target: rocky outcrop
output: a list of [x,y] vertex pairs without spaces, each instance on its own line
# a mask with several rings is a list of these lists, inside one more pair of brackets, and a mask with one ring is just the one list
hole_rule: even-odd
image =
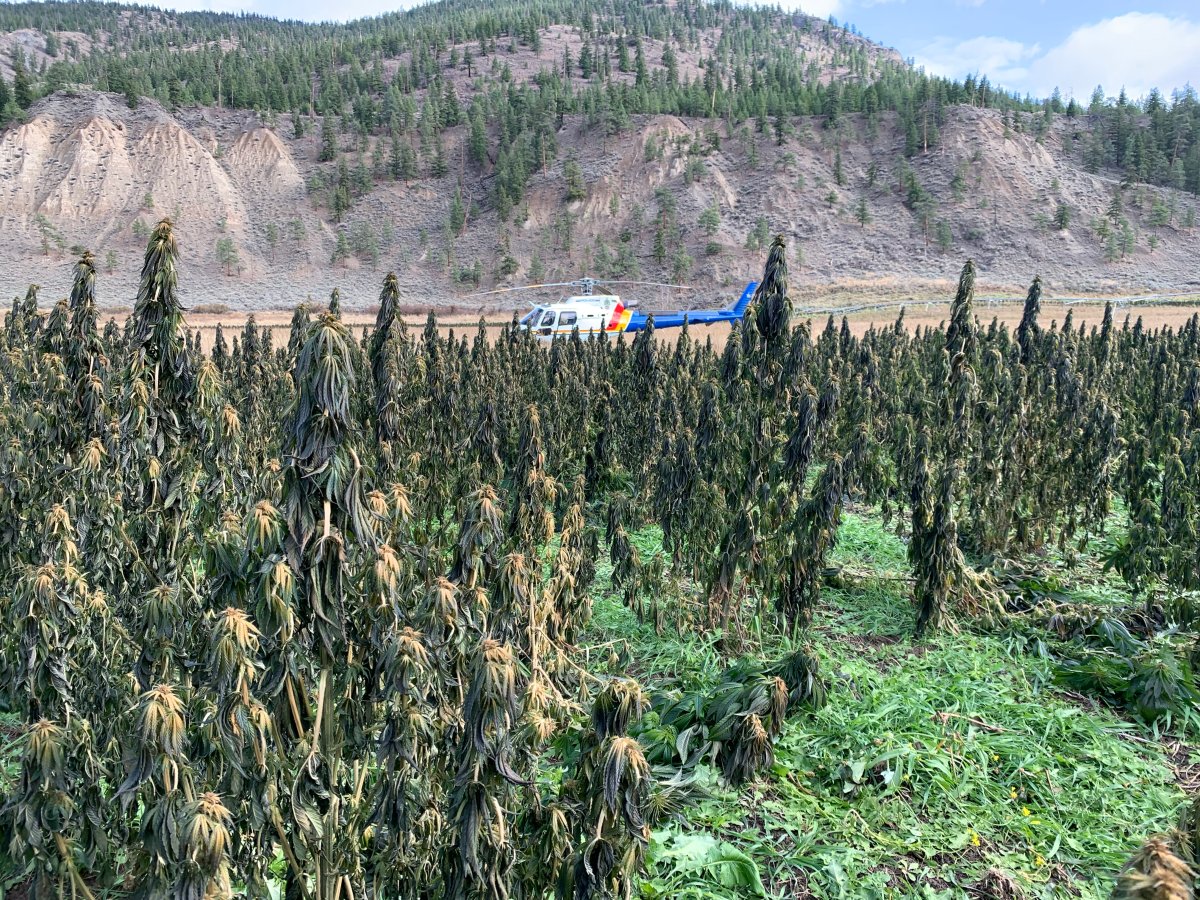
[[[164,214],[175,219],[183,253],[185,285],[192,302],[276,309],[341,286],[348,305],[373,303],[383,271],[395,270],[410,295],[449,302],[470,291],[454,274],[478,262],[489,287],[502,254],[511,254],[520,267],[505,283],[521,283],[536,258],[550,281],[594,273],[620,256],[625,275],[668,281],[683,251],[691,263],[683,278],[703,292],[696,302],[723,300],[762,269],[761,252],[745,245],[760,218],[802,252],[793,267],[796,286],[862,286],[905,296],[912,285],[953,277],[967,255],[979,263],[983,288],[1019,294],[1034,274],[1042,274],[1049,292],[1133,293],[1199,289],[1193,263],[1200,248],[1200,230],[1182,227],[1197,198],[1147,186],[1124,189],[1125,214],[1136,232],[1134,253],[1113,263],[1091,225],[1104,219],[1118,182],[1108,174],[1082,171],[1071,132],[1083,123],[1061,119],[1043,136],[1005,126],[997,112],[966,107],[950,109],[935,148],[905,160],[903,136],[894,115],[881,115],[874,124],[849,116],[835,132],[818,119],[792,121],[782,143],[749,122],[730,131],[724,122],[663,115],[638,117],[615,136],[570,116],[556,135],[558,154],[533,173],[519,208],[503,223],[490,200],[493,170],[472,165],[465,152],[466,126],[448,131],[442,139],[450,173],[404,184],[383,177],[335,224],[324,202],[338,168],[374,167],[389,149],[386,139],[343,136],[338,165],[317,163],[319,129],[306,122],[300,138],[290,116],[264,122],[251,113],[208,108],[169,111],[147,99],[131,110],[121,95],[64,91],[36,103],[27,120],[0,133],[0,294],[20,294],[30,280],[48,285],[46,296],[62,295],[69,283],[70,247],[79,244],[117,262],[101,296],[111,305],[131,304],[144,240],[136,235]],[[330,262],[342,231],[376,241],[378,254]],[[933,214],[924,227],[900,185],[909,170],[932,199]],[[563,172],[569,160],[583,173],[587,197],[567,203]],[[666,262],[655,259],[654,237],[668,206],[673,220]],[[461,188],[467,225],[447,242],[450,201]],[[1050,224],[1059,202],[1071,208],[1072,228],[1054,231]],[[1175,211],[1171,224],[1153,223],[1154,205]],[[698,226],[706,208],[720,213],[716,229]],[[232,266],[215,251],[228,240],[238,253]],[[858,221],[862,203],[870,221]]]

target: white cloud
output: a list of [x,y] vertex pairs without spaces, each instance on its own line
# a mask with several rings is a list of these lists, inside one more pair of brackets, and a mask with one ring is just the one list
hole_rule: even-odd
[[1028,65],[1040,51],[1039,45],[1028,45],[1010,39],[995,37],[976,37],[963,41],[941,37],[923,48],[915,57],[916,64],[925,68],[930,74],[960,78],[967,74],[976,73],[986,74],[993,83],[1009,85],[1025,81],[1028,76]]
[[1200,84],[1200,24],[1184,18],[1170,18],[1164,15],[1133,12],[1077,29],[1062,44],[1047,53],[1034,65],[1029,88],[1043,97],[1058,85],[1066,94],[1087,97],[1098,83],[1114,96],[1123,85],[1131,99],[1144,96],[1155,86],[1167,93],[1187,83]]
[[1173,18],[1162,14],[1131,12],[1076,29],[1062,43],[1043,52],[1039,46],[997,37],[977,37],[962,41],[940,37],[921,50],[914,59],[931,73],[959,78],[972,73],[986,74],[992,83],[1017,92],[1047,97],[1056,86],[1066,95],[1087,99],[1096,84],[1102,84],[1109,95],[1115,95],[1123,86],[1131,100],[1145,96],[1155,86],[1169,96],[1171,90],[1189,83],[1200,87],[1200,24],[1181,17]]
[[[840,0],[778,0],[778,4],[782,9],[790,11],[798,11],[808,15],[824,19],[832,15],[838,17],[846,5]],[[746,2],[767,4],[771,0],[748,0]]]

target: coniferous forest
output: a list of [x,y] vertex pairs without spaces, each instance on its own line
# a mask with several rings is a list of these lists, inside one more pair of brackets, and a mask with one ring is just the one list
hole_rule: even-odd
[[[314,25],[253,16],[195,12],[177,13],[111,3],[17,3],[0,6],[0,31],[75,32],[81,39],[53,37],[39,66],[15,49],[8,81],[0,80],[0,123],[21,115],[39,96],[78,86],[125,94],[131,106],[148,96],[168,107],[216,106],[292,115],[302,128],[337,120],[346,131],[395,138],[419,127],[427,138],[465,122],[479,132],[473,153],[513,157],[500,165],[496,189],[516,204],[522,182],[554,149],[554,133],[566,115],[581,114],[597,127],[618,133],[634,114],[659,113],[756,123],[764,132],[790,116],[823,116],[830,127],[844,114],[899,114],[909,155],[936,145],[947,107],[964,104],[1002,110],[1013,127],[1041,134],[1058,115],[1086,122],[1086,134],[1074,151],[1088,171],[1119,168],[1129,180],[1200,193],[1200,101],[1190,87],[1137,99],[1096,88],[1089,102],[1011,95],[980,76],[957,81],[928,75],[846,27],[797,13],[692,0],[671,5],[609,0],[480,3],[475,0],[450,0],[345,24]],[[584,42],[578,54],[546,61],[529,79],[507,70],[496,51],[520,46],[539,51],[544,30],[555,25],[579,30]],[[460,101],[450,76],[456,72],[489,87],[468,104]],[[698,54],[698,72],[682,75],[677,57],[690,51]],[[803,49],[806,40],[815,40],[830,52],[826,59]],[[662,49],[649,58],[646,47],[652,42]],[[827,61],[839,77],[825,78]]]

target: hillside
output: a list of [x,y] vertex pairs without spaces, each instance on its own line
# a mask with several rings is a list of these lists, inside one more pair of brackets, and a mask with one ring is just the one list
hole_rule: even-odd
[[[611,7],[609,26],[589,13],[568,17],[550,3],[528,27],[474,26],[479,40],[440,40],[437,31],[479,11],[469,4],[440,4],[351,26],[309,26],[197,14],[140,13],[99,3],[90,35],[76,19],[41,20],[69,13],[40,3],[6,8],[0,24],[43,24],[0,35],[14,89],[16,64],[47,94],[16,110],[0,138],[0,227],[9,238],[0,250],[0,292],[13,295],[35,280],[54,298],[65,293],[72,247],[89,247],[108,263],[102,302],[129,305],[146,228],[166,214],[179,225],[190,302],[276,309],[340,285],[349,305],[370,305],[383,271],[396,270],[406,294],[421,302],[453,303],[492,286],[583,275],[667,280],[701,286],[684,303],[725,299],[760,268],[764,235],[783,231],[798,250],[799,279],[816,290],[836,283],[897,297],[930,289],[972,256],[986,288],[1012,294],[1040,272],[1052,292],[1132,293],[1196,289],[1194,262],[1199,247],[1191,167],[1198,147],[1156,161],[1157,109],[1125,105],[1061,109],[988,93],[987,85],[944,83],[911,71],[895,53],[846,30],[801,16],[769,16],[765,35],[744,12],[700,5],[647,7],[643,23]],[[296,74],[280,76],[277,108],[238,99],[237,78],[219,74],[213,97],[201,72],[146,81],[112,92],[141,53],[150,72],[176,59],[246,67],[249,44],[288,46],[302,36],[371,45],[370,55],[312,75],[308,108],[282,112]],[[1137,160],[1114,168],[1102,148],[1114,140]],[[1168,111],[1172,121],[1197,113],[1191,94]]]

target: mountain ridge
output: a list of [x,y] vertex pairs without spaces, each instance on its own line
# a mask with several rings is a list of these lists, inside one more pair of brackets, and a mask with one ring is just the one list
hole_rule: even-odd
[[[60,87],[16,111],[0,137],[0,226],[6,234],[0,290],[18,293],[24,280],[45,280],[47,264],[85,246],[113,264],[114,306],[130,303],[144,232],[163,214],[175,218],[199,302],[249,308],[284,307],[341,283],[350,303],[370,304],[383,271],[396,270],[410,296],[453,302],[490,286],[585,274],[666,279],[703,285],[694,301],[720,299],[759,270],[764,233],[783,232],[793,244],[795,279],[813,288],[934,282],[951,276],[965,255],[977,259],[983,283],[1011,294],[1040,273],[1052,290],[1129,294],[1196,287],[1195,189],[1200,188],[1200,143],[1171,145],[1169,131],[1200,119],[1194,95],[1177,96],[1171,104],[1036,105],[987,93],[986,80],[951,83],[914,74],[893,52],[850,32],[797,15],[746,17],[721,4],[579,5],[581,24],[538,21],[537,11],[567,9],[545,0],[524,26],[509,6],[497,8],[515,24],[511,35],[480,17],[474,3],[440,3],[362,26],[359,43],[377,42],[372,54],[313,74],[309,110],[238,109],[233,83],[217,88],[223,103],[169,103],[132,92]],[[95,31],[91,55],[60,40],[54,49],[78,66],[107,58],[106,81],[120,80],[122,61],[157,52],[170,13],[149,9],[145,22],[116,4],[104,4],[113,32]],[[195,50],[185,64],[221,59],[234,71],[260,26],[265,40],[290,24],[253,22],[238,36],[192,24],[178,39]],[[477,37],[447,39],[462,9],[474,17]],[[386,44],[397,22],[432,41]],[[52,62],[33,77],[33,93],[61,81]],[[302,34],[354,34],[352,26],[295,26]],[[171,93],[204,92],[207,75],[197,76]],[[192,23],[228,20],[186,13]],[[745,23],[770,22],[765,36]]]

